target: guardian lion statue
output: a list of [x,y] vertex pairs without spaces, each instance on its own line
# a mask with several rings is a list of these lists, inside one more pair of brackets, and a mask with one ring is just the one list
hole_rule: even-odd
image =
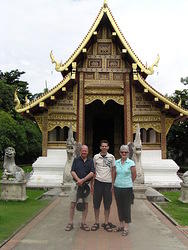
[[135,182],[141,184],[145,183],[144,182],[144,175],[142,166],[141,162],[141,158],[142,146],[140,135],[140,128],[138,123],[137,127],[136,134],[135,138],[134,143],[128,143],[129,149],[129,158],[131,159],[135,162],[137,175]]
[[15,155],[16,153],[14,148],[13,147],[9,147],[5,149],[4,161],[3,166],[4,170],[2,178],[4,180],[18,181],[19,182],[25,180],[25,174],[22,168],[18,167],[15,163]]
[[183,175],[183,183],[187,185],[188,185],[188,171],[186,171]]
[[63,183],[68,183],[72,182],[72,180],[71,169],[74,158],[75,144],[76,143],[74,139],[73,134],[72,126],[70,126],[68,133],[67,146],[67,160],[64,168],[63,177]]

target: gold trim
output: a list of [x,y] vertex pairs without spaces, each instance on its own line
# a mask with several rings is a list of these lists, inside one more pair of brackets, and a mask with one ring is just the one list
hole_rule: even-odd
[[74,61],[75,61],[78,56],[86,46],[93,34],[97,34],[95,33],[100,22],[105,13],[108,17],[111,23],[114,30],[113,32],[116,33],[122,43],[124,47],[123,49],[126,49],[132,58],[134,62],[136,62],[140,68],[142,72],[144,72],[148,75],[150,75],[154,73],[154,69],[153,71],[154,66],[157,66],[159,58],[159,55],[151,67],[147,68],[139,59],[134,52],[124,37],[117,24],[107,4],[105,4],[100,10],[94,22],[89,31],[81,43],[78,47],[65,63],[63,64],[57,62],[54,57],[51,56],[52,63],[56,63],[56,70],[59,71],[63,71],[67,68],[68,68],[70,64]]
[[16,88],[14,95],[14,101],[16,104],[15,109],[18,113],[18,111],[21,106],[21,104],[17,94],[17,90]]
[[[71,78],[71,73],[69,73],[61,82],[49,91],[46,93],[45,93],[35,100],[30,102],[29,103],[29,104],[22,106],[21,106],[15,110],[19,113],[25,112],[27,110],[32,108],[45,100],[53,95],[67,83]],[[17,107],[16,105],[15,109]]]
[[69,125],[72,125],[72,129],[75,133],[76,131],[76,121],[58,121],[48,120],[48,125],[47,130],[48,132],[52,130],[56,127],[58,126],[62,128],[66,126],[69,127],[71,126]]
[[[161,123],[159,122],[139,122],[140,128],[141,129],[143,128],[147,130],[150,128],[154,129],[156,132],[161,133]],[[136,133],[137,125],[138,123],[137,122],[133,122],[133,133]]]
[[165,121],[165,129],[166,131],[165,130],[166,135],[167,135],[174,121],[174,118],[166,118]]
[[159,122],[161,121],[161,117],[160,116],[152,115],[147,116],[149,115],[139,115],[137,116],[133,116],[133,122],[137,123],[144,122]]
[[42,133],[42,116],[34,116],[35,120],[37,123]]
[[164,105],[168,105],[170,106],[177,111],[187,116],[188,116],[188,110],[185,110],[180,107],[178,107],[178,105],[174,103],[165,97],[154,89],[143,79],[139,73],[138,74],[138,80],[142,85],[144,88],[148,89],[148,91],[156,97],[159,97],[157,98],[166,104]]
[[121,105],[124,105],[124,97],[122,96],[118,96],[104,95],[100,96],[102,95],[86,95],[85,98],[85,103],[86,105],[91,103],[96,100],[98,100],[102,101],[102,102],[104,105],[107,101],[112,100]]

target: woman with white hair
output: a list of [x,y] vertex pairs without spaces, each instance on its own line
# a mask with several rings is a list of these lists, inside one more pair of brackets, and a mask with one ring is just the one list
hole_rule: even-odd
[[114,191],[115,197],[118,213],[119,220],[120,222],[120,226],[116,228],[115,232],[119,232],[121,231],[123,236],[127,236],[129,231],[128,230],[128,225],[131,221],[131,203],[132,205],[134,195],[133,194],[133,183],[136,178],[136,169],[134,161],[128,158],[129,148],[127,145],[122,145],[120,148],[120,152],[121,158],[118,160],[116,160],[113,177],[114,176],[112,184],[113,184]]

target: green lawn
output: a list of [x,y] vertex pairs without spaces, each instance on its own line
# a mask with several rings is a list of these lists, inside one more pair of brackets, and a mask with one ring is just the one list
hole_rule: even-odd
[[0,199],[0,243],[1,243],[6,239],[20,227],[25,224],[28,220],[38,213],[41,209],[45,207],[49,202],[48,200],[36,200],[36,198],[40,196],[44,191],[42,190],[29,190],[28,188],[27,192],[27,196],[30,197],[25,201],[1,201]]
[[161,192],[164,196],[171,200],[171,202],[167,202],[166,204],[162,204],[158,203],[158,205],[174,219],[179,223],[177,224],[184,226],[188,226],[188,204],[185,204],[179,201],[178,199],[180,195],[180,191],[176,192],[173,191],[169,192]]

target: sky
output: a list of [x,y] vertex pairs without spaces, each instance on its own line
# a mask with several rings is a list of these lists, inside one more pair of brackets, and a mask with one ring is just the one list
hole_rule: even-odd
[[[0,20],[0,70],[4,72],[16,69],[26,72],[21,79],[29,82],[29,89],[33,94],[42,92],[45,87],[45,81],[49,90],[59,83],[62,79],[61,73],[55,71],[54,64],[51,64],[50,55],[51,49],[57,61],[65,62],[79,45],[87,33],[94,21],[100,9],[103,4],[103,0],[15,0],[0,0],[0,7],[1,11]],[[171,94],[177,89],[182,89],[186,87],[180,82],[180,78],[188,76],[188,34],[187,30],[188,20],[188,0],[108,0],[107,2],[120,29],[136,54],[143,63],[149,66],[154,62],[158,53],[160,57],[159,65],[154,74],[147,77],[147,82],[157,90],[163,94]]]

